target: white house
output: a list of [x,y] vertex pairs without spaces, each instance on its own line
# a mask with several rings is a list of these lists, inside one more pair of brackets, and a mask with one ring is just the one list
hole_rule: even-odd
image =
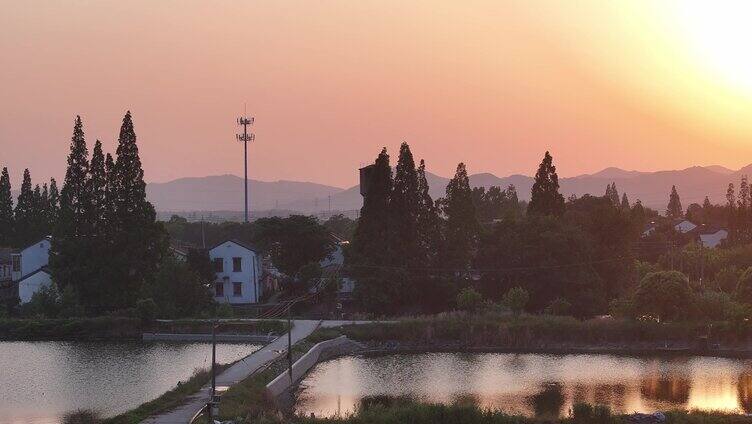
[[720,245],[720,243],[728,237],[728,232],[724,229],[712,229],[700,234],[700,240],[701,244],[705,247],[714,248]]
[[42,287],[51,285],[52,281],[51,276],[46,267],[49,263],[49,252],[51,244],[51,237],[46,237],[17,252],[12,254],[12,268],[11,272],[13,281],[17,282],[20,302],[25,303],[29,301],[32,295]]
[[674,229],[679,232],[683,234],[685,234],[693,230],[698,226],[688,220],[684,219],[674,225]]
[[17,282],[18,286],[18,294],[21,304],[29,302],[34,294],[38,292],[43,287],[49,287],[52,282],[51,276],[46,266],[45,266],[25,276]]
[[260,282],[261,276],[261,258],[257,249],[245,243],[235,240],[228,240],[217,245],[209,250],[209,257],[212,263],[216,277],[214,285],[214,297],[217,302],[237,304],[257,303],[262,295]]

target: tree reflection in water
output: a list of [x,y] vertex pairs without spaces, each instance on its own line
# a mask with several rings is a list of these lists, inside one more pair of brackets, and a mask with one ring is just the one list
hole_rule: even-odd
[[685,405],[689,399],[691,384],[689,380],[683,376],[671,375],[652,375],[642,379],[640,390],[642,396],[647,399],[660,402],[668,402],[680,406]]
[[744,372],[739,375],[737,386],[737,390],[739,407],[746,413],[752,413],[752,375],[748,372]]
[[555,418],[560,417],[565,400],[563,392],[563,386],[559,383],[544,383],[541,387],[541,391],[534,395],[528,397],[528,402],[532,407],[536,417]]

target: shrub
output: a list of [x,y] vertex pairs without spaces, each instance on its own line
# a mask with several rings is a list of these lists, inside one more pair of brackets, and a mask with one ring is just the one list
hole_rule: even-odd
[[738,281],[735,295],[737,300],[744,303],[752,304],[752,267],[749,267],[743,271],[739,277]]
[[80,409],[75,411],[66,413],[63,415],[62,422],[64,424],[97,424],[102,422],[99,412],[87,409]]
[[506,306],[516,314],[519,314],[523,311],[529,300],[529,296],[528,292],[524,289],[520,287],[516,287],[511,289],[504,295],[503,302]]
[[233,317],[234,313],[232,308],[229,304],[225,303],[221,303],[216,309],[216,316],[220,318],[229,318]]
[[571,308],[571,304],[565,299],[561,298],[556,298],[546,307],[544,312],[551,315],[558,315],[563,316],[568,314]]
[[638,315],[652,317],[661,321],[679,318],[686,312],[691,300],[691,292],[687,277],[679,271],[661,271],[647,274],[640,283],[636,291],[633,299],[635,311]]
[[143,322],[149,322],[153,321],[156,317],[157,311],[157,306],[153,299],[148,298],[138,300],[136,304],[136,308],[138,316]]
[[458,309],[468,311],[476,311],[482,302],[482,295],[477,291],[474,288],[468,287],[461,290],[456,299]]

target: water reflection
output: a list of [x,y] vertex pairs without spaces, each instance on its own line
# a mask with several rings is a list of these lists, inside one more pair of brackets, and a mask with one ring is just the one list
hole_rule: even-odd
[[682,358],[639,358],[602,355],[470,354],[435,353],[431,354],[391,355],[379,357],[346,357],[318,365],[302,383],[296,406],[297,412],[321,416],[346,415],[354,412],[361,399],[370,396],[404,396],[430,402],[475,404],[485,409],[499,409],[509,413],[546,418],[566,415],[577,402],[606,405],[618,412],[650,412],[677,408],[745,412],[752,411],[752,361],[702,357]]
[[[105,416],[117,414],[158,396],[173,387],[177,382],[189,378],[195,368],[201,368],[210,366],[210,345],[203,343],[85,342],[0,342],[0,423],[57,423],[63,413],[80,408],[92,408],[101,411]],[[222,363],[233,362],[253,352],[258,346],[243,344],[219,344],[217,350],[218,361]]]

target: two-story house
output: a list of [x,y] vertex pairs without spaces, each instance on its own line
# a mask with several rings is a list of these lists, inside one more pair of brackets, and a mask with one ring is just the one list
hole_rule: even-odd
[[215,301],[223,303],[240,304],[257,303],[261,296],[261,257],[258,249],[246,243],[236,240],[227,240],[209,249],[209,257],[216,276],[213,289]]
[[51,245],[51,237],[46,237],[11,255],[12,269],[12,278],[17,287],[19,300],[22,304],[30,301],[32,296],[43,287],[47,287],[51,285],[52,281],[51,275],[48,269],[49,257],[49,253]]

